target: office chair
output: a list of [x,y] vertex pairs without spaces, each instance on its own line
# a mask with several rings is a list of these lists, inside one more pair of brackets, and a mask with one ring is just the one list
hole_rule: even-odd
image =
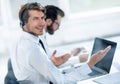
[[16,78],[13,71],[11,61],[10,57],[8,60],[8,66],[7,64],[8,70],[8,71],[6,75],[4,80],[4,84],[19,84],[19,83]]
[[17,81],[17,79],[14,74],[11,62],[11,59],[9,57],[8,61],[8,65],[7,68],[8,66],[8,71],[6,77],[5,75],[4,84],[33,84],[31,81],[27,80]]

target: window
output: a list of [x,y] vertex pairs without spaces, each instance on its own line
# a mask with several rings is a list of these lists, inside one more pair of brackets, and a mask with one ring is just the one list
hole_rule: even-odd
[[0,25],[4,24],[2,22],[2,18],[1,7],[0,8],[0,19],[1,17],[0,21]]
[[[11,0],[10,3],[12,15],[14,19],[18,19],[18,13],[20,6],[28,2],[38,2],[44,6],[45,5],[51,4],[58,5],[58,4],[57,0]],[[46,2],[47,2],[47,3],[46,4]]]
[[24,3],[28,1],[26,0],[11,0],[10,3],[11,10],[13,18],[14,19],[18,19],[18,13],[20,6]]
[[102,9],[115,7],[120,6],[120,0],[69,0],[69,3],[70,7],[69,5],[70,9],[69,7],[71,13],[84,12],[84,11],[97,10]]
[[[95,37],[107,37],[118,35],[120,35],[120,24],[119,26],[120,18],[120,0],[59,0],[60,7],[64,10],[66,14],[66,18],[64,22],[63,26],[60,26],[63,28],[59,28],[62,30],[56,31],[61,33],[57,34],[59,33],[54,33],[57,35],[51,40],[51,43],[53,43],[52,40],[56,38],[55,37],[61,39],[61,41],[57,40],[53,40],[58,42],[55,43],[62,44],[72,42],[77,42],[92,39]],[[51,39],[50,37],[49,39]]]

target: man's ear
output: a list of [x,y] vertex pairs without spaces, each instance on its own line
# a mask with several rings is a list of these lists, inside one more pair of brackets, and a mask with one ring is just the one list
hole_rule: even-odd
[[50,19],[46,19],[46,23],[48,26],[52,24],[52,20]]

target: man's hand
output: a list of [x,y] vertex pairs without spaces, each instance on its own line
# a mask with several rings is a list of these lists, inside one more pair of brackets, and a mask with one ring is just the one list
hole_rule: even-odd
[[80,64],[81,63],[86,62],[88,59],[88,55],[89,57],[88,51],[85,51],[78,55],[79,57]]
[[89,60],[88,64],[90,68],[92,67],[104,57],[108,52],[111,48],[111,46],[109,46],[103,50],[101,50],[91,56],[93,57],[90,58],[90,62]]
[[55,64],[53,65],[58,66],[64,63],[69,59],[71,55],[69,54],[68,53],[58,57],[55,57],[55,55],[57,51],[55,50],[52,55],[50,59],[51,59],[51,61]]
[[79,54],[81,52],[82,48],[75,48],[71,51],[71,55],[75,56]]

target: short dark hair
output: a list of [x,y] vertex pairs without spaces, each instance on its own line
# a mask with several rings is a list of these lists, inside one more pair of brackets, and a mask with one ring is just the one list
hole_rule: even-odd
[[65,15],[63,10],[53,5],[47,5],[46,7],[45,5],[46,11],[46,16],[45,20],[49,18],[54,22],[57,18],[57,15],[61,15],[59,16],[64,17]]
[[42,4],[35,2],[33,3],[27,3],[21,6],[20,10],[19,11],[19,17],[20,21],[20,25],[22,28],[25,24],[26,23],[28,22],[29,14],[29,10],[33,10],[42,11],[44,14],[45,12],[45,8],[40,5]]

